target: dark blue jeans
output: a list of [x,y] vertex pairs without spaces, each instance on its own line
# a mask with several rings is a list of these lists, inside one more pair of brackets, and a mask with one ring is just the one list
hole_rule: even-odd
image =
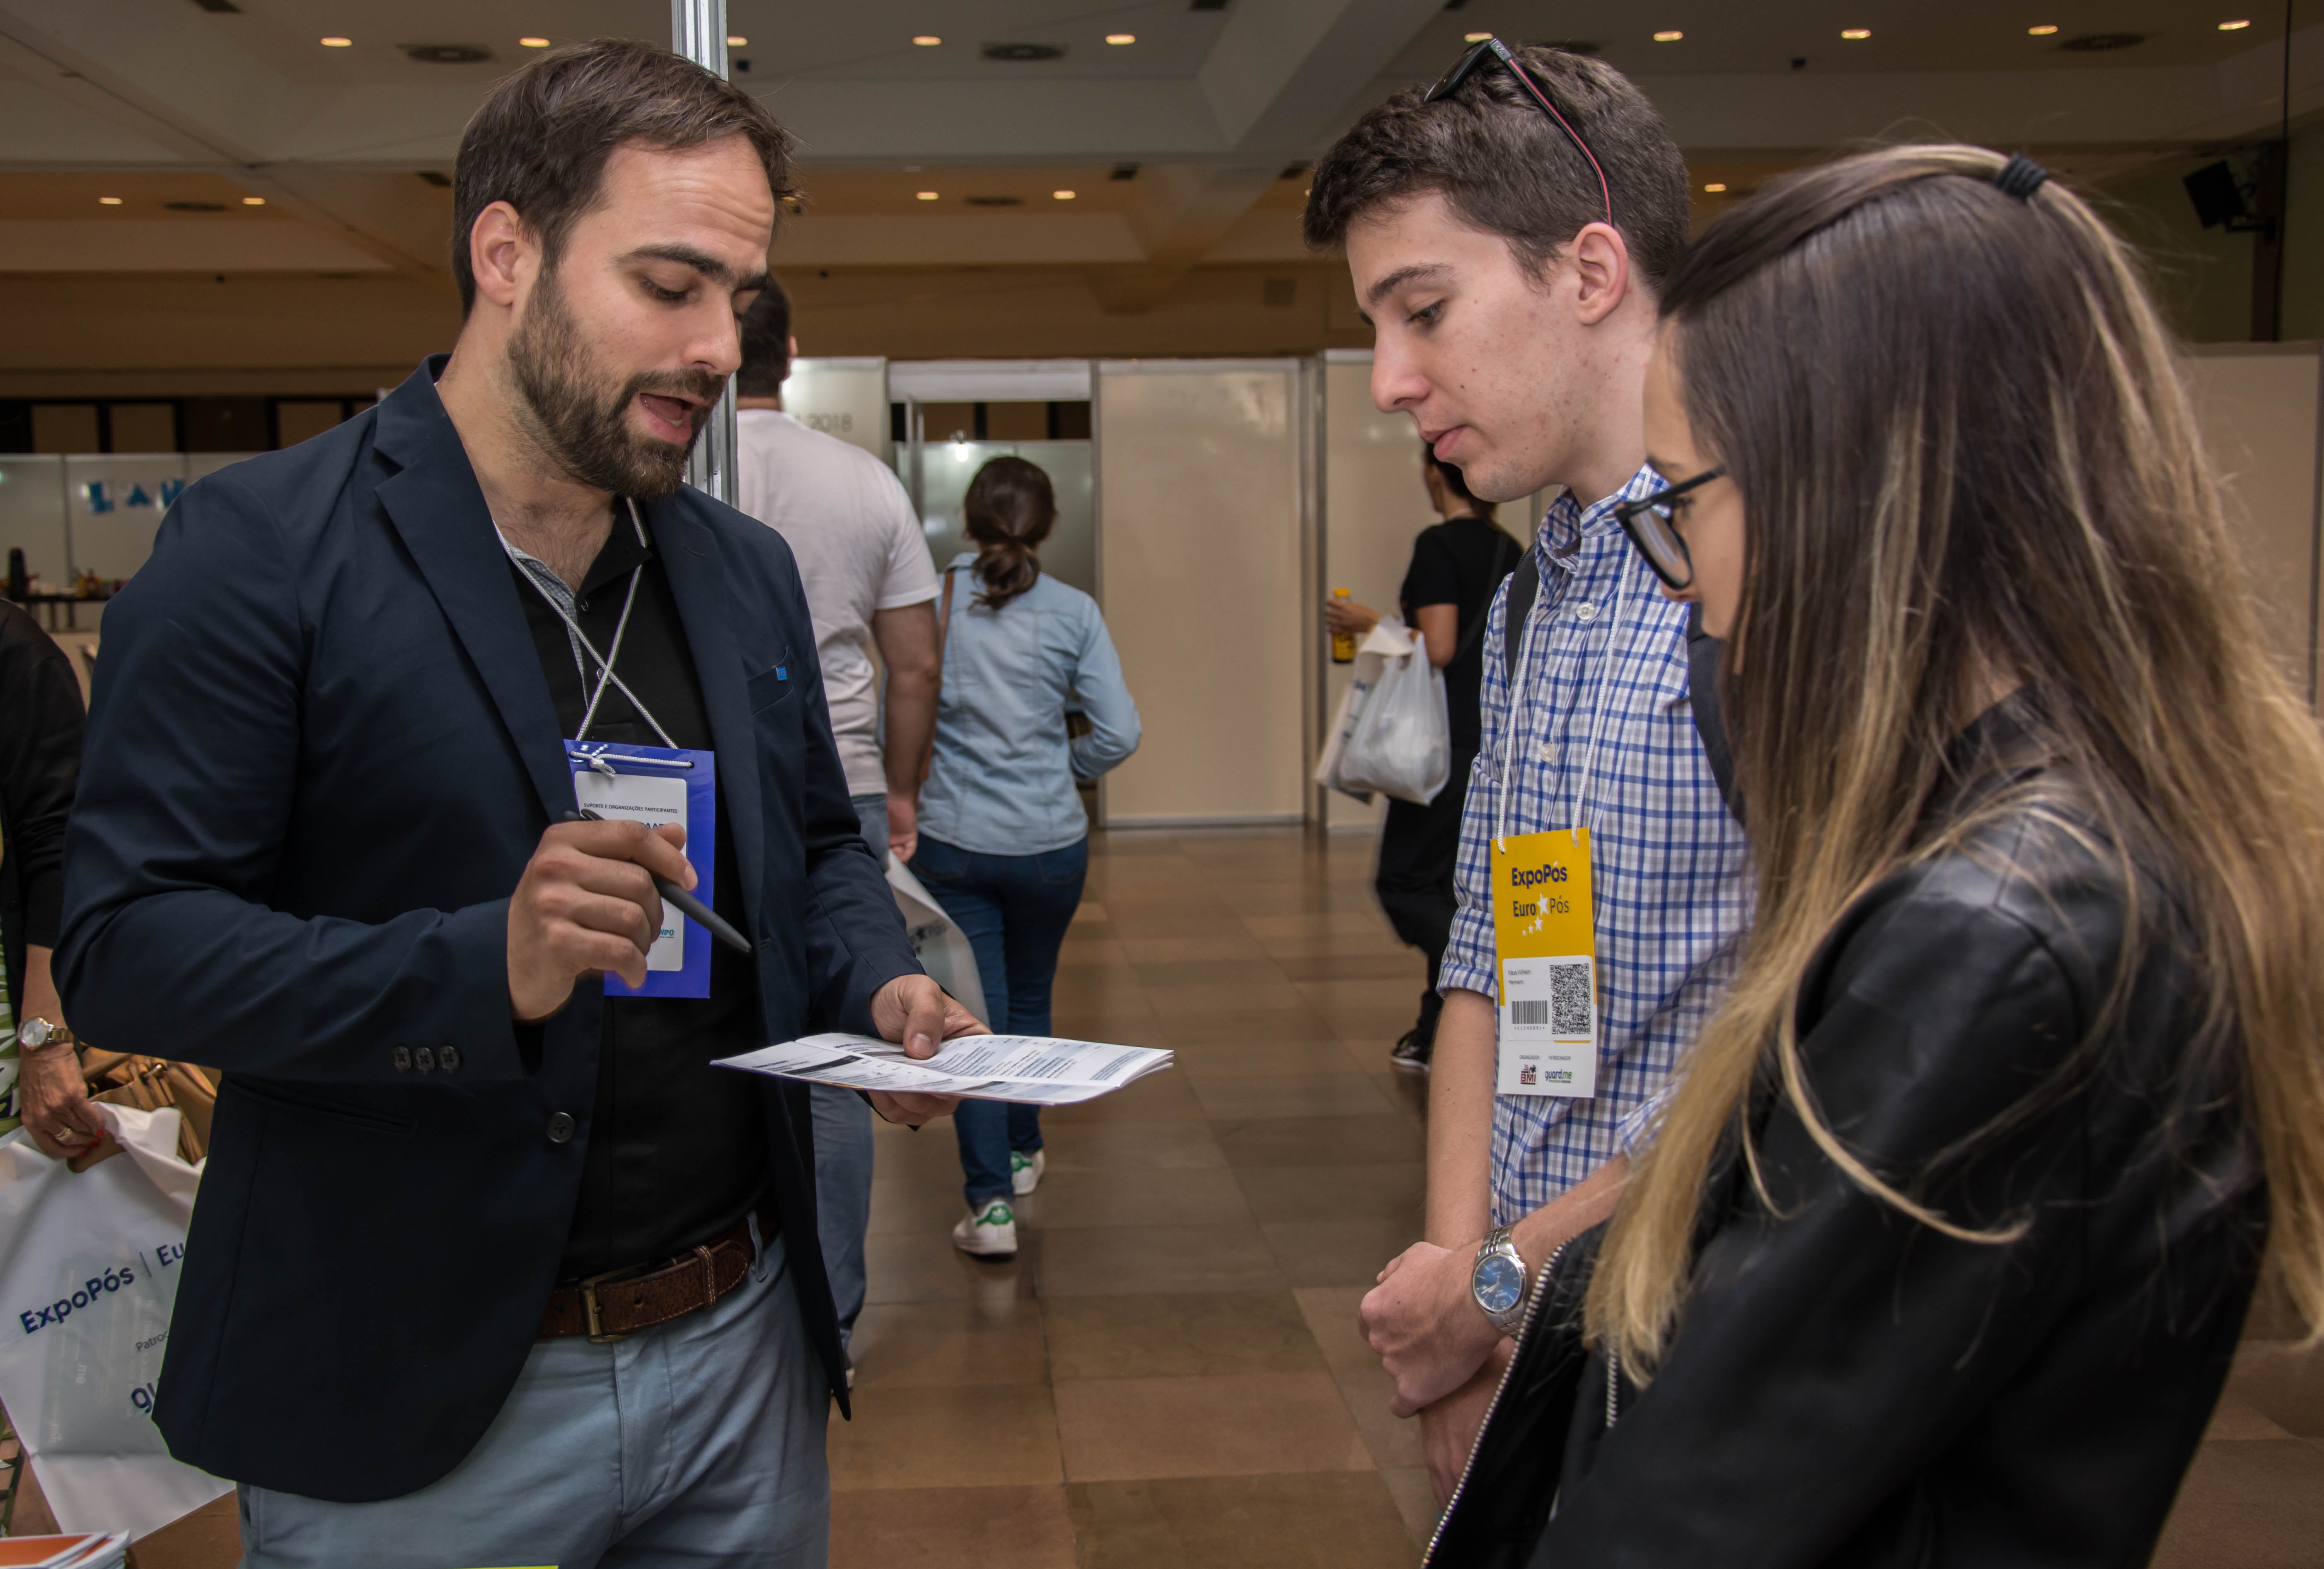
[[[1011,856],[969,852],[922,835],[910,868],[964,935],[975,955],[991,1023],[996,1033],[1040,1036],[1050,1034],[1052,987],[1062,942],[1081,898],[1088,866],[1088,841],[1037,855]],[[1011,1194],[1010,1151],[1029,1153],[1042,1148],[1037,1107],[966,1100],[954,1114],[970,1207]]]

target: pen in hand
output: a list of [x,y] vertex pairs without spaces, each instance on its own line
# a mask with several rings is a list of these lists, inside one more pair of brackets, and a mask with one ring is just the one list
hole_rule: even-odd
[[[752,945],[732,926],[692,894],[660,876],[653,876],[652,880],[658,892],[664,901],[700,925],[716,939],[738,952],[750,953]],[[565,814],[566,822],[607,821],[601,814],[585,809]]]

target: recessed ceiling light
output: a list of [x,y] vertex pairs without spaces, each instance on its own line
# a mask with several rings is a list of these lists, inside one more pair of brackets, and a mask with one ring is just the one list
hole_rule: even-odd
[[530,49],[549,48],[551,41],[546,37],[528,36],[519,39],[520,46]]
[[1724,192],[1729,189],[1724,182],[1708,182],[1702,188],[1704,193],[1716,194]]
[[337,36],[327,36],[318,40],[321,46],[331,48],[343,48],[351,47],[353,42],[351,38]]
[[1494,36],[1489,32],[1474,32],[1464,33],[1464,42],[1473,44],[1484,42]]
[[2059,24],[2045,23],[2030,26],[2027,31],[2030,36],[2049,36],[2057,33],[2060,30]]
[[1871,36],[1871,30],[1864,28],[1853,28],[1841,30],[1840,37],[1845,40],[1857,41],[1868,40]]
[[729,34],[725,41],[728,46],[732,48],[746,47],[750,42],[746,36],[736,34]]
[[917,199],[923,201],[934,201],[939,199],[939,193],[932,190],[916,192]]
[[913,36],[912,42],[916,46],[926,47],[938,47],[943,42],[941,36],[931,34],[922,34]]
[[2225,32],[2242,30],[2250,27],[2251,22],[2247,19],[2225,21],[2218,24],[2218,30]]
[[253,207],[266,205],[266,198],[256,196],[245,196],[242,200],[243,205]]
[[1053,199],[1063,200],[1071,200],[1075,198],[1077,194],[1074,189],[1056,189],[1052,192]]
[[1683,40],[1684,33],[1679,30],[1656,31],[1652,36],[1655,42],[1677,42]]
[[123,205],[124,198],[115,196],[104,196],[97,198],[100,205],[114,206]]
[[1117,32],[1105,35],[1105,42],[1110,45],[1122,46],[1134,44],[1137,41],[1136,34],[1128,32]]

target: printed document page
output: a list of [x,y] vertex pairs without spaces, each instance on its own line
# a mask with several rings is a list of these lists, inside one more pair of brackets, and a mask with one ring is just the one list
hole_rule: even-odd
[[940,1094],[1056,1106],[1091,1100],[1171,1065],[1172,1054],[1167,1050],[1047,1038],[979,1035],[948,1040],[930,1059],[910,1059],[899,1044],[855,1034],[825,1033],[720,1060],[715,1065],[858,1089]]

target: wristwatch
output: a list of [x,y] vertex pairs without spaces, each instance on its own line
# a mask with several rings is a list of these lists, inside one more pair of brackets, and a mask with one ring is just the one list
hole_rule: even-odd
[[16,1038],[21,1048],[29,1050],[57,1044],[78,1046],[77,1038],[68,1027],[34,1016],[25,1020],[18,1030]]
[[1522,1326],[1529,1282],[1524,1262],[1511,1238],[1510,1227],[1503,1225],[1489,1231],[1481,1242],[1471,1270],[1471,1294],[1480,1310],[1496,1329],[1506,1335],[1516,1335]]

